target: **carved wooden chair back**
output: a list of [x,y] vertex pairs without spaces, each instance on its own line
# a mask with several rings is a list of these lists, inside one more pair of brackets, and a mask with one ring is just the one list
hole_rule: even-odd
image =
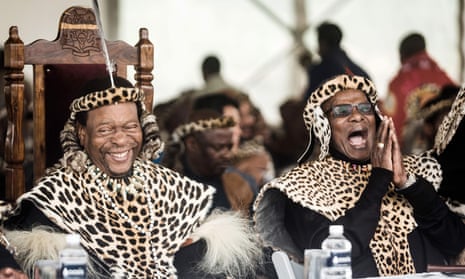
[[[108,76],[106,69],[105,57],[101,45],[101,38],[93,9],[81,7],[71,7],[62,14],[59,25],[58,37],[53,41],[37,40],[27,45],[21,41],[17,25],[10,27],[8,39],[4,45],[5,86],[4,90],[8,122],[4,158],[6,162],[5,177],[5,198],[9,201],[13,201],[26,191],[25,178],[25,151],[24,130],[26,110],[25,103],[24,65],[32,65],[33,73],[32,108],[33,126],[33,180],[40,178],[47,167],[54,163],[58,157],[56,149],[61,152],[58,135],[69,115],[68,108],[71,100],[75,98],[80,87],[88,80],[104,75]],[[153,45],[148,38],[148,32],[147,28],[140,28],[139,33],[139,40],[134,47],[123,41],[105,41],[111,62],[115,68],[113,74],[126,78],[128,66],[134,66],[135,86],[141,88],[146,94],[146,107],[151,109],[153,98],[152,74],[153,66]]]

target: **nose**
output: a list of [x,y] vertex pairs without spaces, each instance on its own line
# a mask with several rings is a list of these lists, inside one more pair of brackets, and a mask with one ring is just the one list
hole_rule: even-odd
[[352,105],[352,110],[350,116],[348,116],[352,119],[354,119],[358,120],[363,118],[364,117],[364,113],[363,115],[359,110],[358,107],[354,105],[353,107]]
[[232,159],[233,155],[233,146],[228,147],[230,146],[222,148],[219,152],[219,156],[224,160],[229,161]]
[[111,138],[112,143],[117,144],[122,144],[126,142],[127,138],[127,136],[125,132],[121,129],[116,129]]

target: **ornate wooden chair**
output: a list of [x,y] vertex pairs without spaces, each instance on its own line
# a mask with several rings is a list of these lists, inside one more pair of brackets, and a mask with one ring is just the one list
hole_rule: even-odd
[[[61,155],[61,149],[59,141],[59,133],[69,115],[68,107],[72,99],[77,98],[77,92],[86,81],[97,77],[108,76],[104,53],[101,46],[101,38],[93,9],[81,7],[71,7],[62,14],[59,24],[58,36],[54,41],[38,40],[26,45],[20,40],[18,27],[14,26],[10,27],[8,40],[4,44],[5,87],[4,89],[8,122],[4,158],[6,162],[5,181],[5,198],[9,201],[13,201],[26,191],[24,162],[25,158],[24,128],[25,122],[25,104],[24,65],[32,65],[33,73],[32,111],[33,123],[33,174],[34,180],[41,177],[44,173],[46,167],[51,166]],[[106,41],[109,56],[114,69],[113,74],[127,78],[127,66],[134,66],[135,72],[134,78],[136,82],[135,86],[143,89],[146,95],[146,102],[147,108],[152,108],[153,90],[152,82],[153,58],[153,45],[148,38],[148,32],[147,28],[140,28],[139,33],[139,41],[134,47],[122,41]]]

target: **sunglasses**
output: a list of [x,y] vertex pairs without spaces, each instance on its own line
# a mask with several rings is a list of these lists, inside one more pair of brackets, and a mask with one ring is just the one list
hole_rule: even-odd
[[369,103],[361,103],[357,104],[342,104],[333,106],[330,110],[326,111],[328,112],[331,111],[333,116],[338,118],[341,117],[346,117],[353,113],[353,108],[356,107],[359,112],[364,115],[369,115],[373,114],[373,108],[371,104]]

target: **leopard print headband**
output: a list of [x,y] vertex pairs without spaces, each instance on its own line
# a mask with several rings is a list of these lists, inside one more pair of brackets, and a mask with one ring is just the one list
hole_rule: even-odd
[[140,120],[144,136],[144,140],[141,154],[139,156],[145,159],[151,160],[160,156],[164,146],[159,134],[159,129],[154,115],[146,110],[144,101],[145,97],[144,92],[136,88],[116,87],[90,93],[73,101],[69,108],[71,112],[70,116],[60,134],[60,140],[64,154],[64,160],[60,163],[70,164],[74,169],[78,170],[84,167],[85,159],[87,158],[79,141],[76,126],[76,113],[88,111],[107,105],[128,102],[135,102],[142,112],[140,118]]
[[321,107],[324,102],[328,100],[340,91],[352,89],[359,90],[366,94],[370,103],[373,105],[376,115],[380,118],[382,118],[381,114],[377,106],[377,92],[372,82],[364,77],[347,75],[346,74],[336,76],[328,80],[318,87],[310,96],[304,109],[303,116],[306,127],[309,134],[309,142],[305,151],[298,160],[299,165],[313,153],[313,136],[319,141],[320,147],[319,160],[323,160],[327,155],[329,151],[329,145],[331,137],[331,128],[328,120]]
[[204,119],[192,122],[182,125],[178,126],[173,132],[171,136],[171,143],[179,144],[183,138],[195,132],[199,132],[219,128],[224,128],[233,127],[235,124],[234,120],[230,117],[223,117],[216,118]]

